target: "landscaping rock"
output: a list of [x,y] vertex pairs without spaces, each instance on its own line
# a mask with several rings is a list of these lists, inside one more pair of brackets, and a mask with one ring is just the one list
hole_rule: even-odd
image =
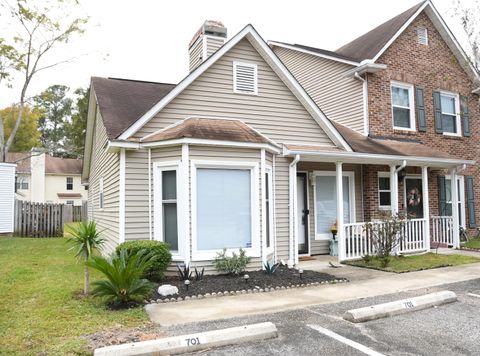
[[159,287],[157,291],[159,295],[164,296],[162,297],[178,294],[179,291],[177,287],[169,284],[164,284]]

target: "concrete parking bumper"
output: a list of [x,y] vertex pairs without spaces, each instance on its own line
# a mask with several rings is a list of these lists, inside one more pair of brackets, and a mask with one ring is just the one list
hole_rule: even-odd
[[277,337],[277,330],[275,325],[270,322],[260,323],[205,332],[146,341],[112,346],[103,347],[95,350],[94,356],[119,356],[163,354],[168,355],[197,351],[209,348],[236,344],[253,341],[259,341],[272,338]]
[[457,297],[455,293],[451,291],[440,291],[442,292],[433,293],[408,299],[404,299],[388,303],[380,304],[372,306],[350,310],[346,312],[343,317],[346,320],[356,323],[368,321],[391,316],[424,309],[431,307],[453,302],[457,301]]

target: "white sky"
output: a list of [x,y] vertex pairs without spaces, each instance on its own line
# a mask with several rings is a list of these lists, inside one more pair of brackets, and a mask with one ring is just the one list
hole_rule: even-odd
[[[384,0],[337,0],[333,1],[285,0],[247,0],[237,1],[215,0],[189,0],[165,1],[143,0],[80,0],[83,11],[91,17],[86,32],[82,37],[74,39],[54,53],[55,58],[48,58],[47,62],[68,58],[73,55],[84,54],[73,62],[50,69],[35,78],[27,95],[32,96],[53,84],[63,84],[72,88],[87,87],[91,76],[117,77],[172,83],[178,83],[188,72],[188,57],[187,46],[192,36],[206,19],[222,21],[228,29],[228,39],[250,22],[265,40],[275,40],[306,45],[333,50],[416,4],[419,0],[388,1]],[[434,0],[435,5],[459,40],[464,37],[457,20],[451,17],[452,0]],[[0,107],[4,107],[16,101],[20,90],[17,80],[11,90],[0,86]]]

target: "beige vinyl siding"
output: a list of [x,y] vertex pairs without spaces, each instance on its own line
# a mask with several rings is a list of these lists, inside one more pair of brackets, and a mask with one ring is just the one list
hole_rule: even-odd
[[320,108],[329,118],[364,134],[363,87],[362,82],[351,77],[344,77],[343,73],[353,68],[353,66],[335,61],[304,53],[285,48],[274,46],[274,51],[300,83]]
[[201,38],[199,38],[192,46],[189,50],[189,70],[191,71],[201,64],[203,60],[202,55],[203,57],[203,42]]
[[[126,151],[125,203],[125,240],[146,239],[150,239],[148,214],[149,214],[148,175],[148,150],[140,151]],[[166,161],[181,161],[181,146],[158,148],[151,150],[151,158],[152,166],[155,162]],[[151,193],[152,221],[152,239],[154,234],[153,213],[153,170],[151,179],[152,187]]]
[[[280,142],[298,142],[322,145],[335,146],[318,124],[247,40],[243,39],[234,47],[207,70],[144,126],[137,132],[136,137],[142,137],[191,116],[203,116],[240,119],[275,141]],[[258,95],[246,95],[233,92],[233,61],[238,61],[257,64],[258,68]]]
[[[329,240],[315,240],[315,217],[316,211],[315,211],[314,188],[309,177],[308,179],[308,209],[311,211],[308,218],[309,228],[310,255],[323,254],[329,254]],[[363,221],[363,213],[362,176],[361,165],[343,164],[343,171],[348,172],[354,172],[355,208],[355,217],[357,223]],[[309,173],[315,171],[335,171],[335,167],[334,164],[313,162],[298,162],[297,171],[301,171]]]
[[[113,251],[119,242],[119,155],[116,153],[107,153],[106,148],[108,140],[105,127],[99,112],[97,112],[93,142],[92,158],[91,162],[89,182],[88,200],[89,208],[89,219],[95,220],[97,224],[97,228],[101,231],[103,236],[106,240],[105,248],[103,253],[107,254]],[[104,205],[103,209],[99,209],[99,190],[100,186],[99,182],[101,177],[103,177]]]
[[214,53],[221,47],[222,47],[224,43],[224,39],[223,38],[207,36],[206,38],[207,42],[207,57],[209,57]]

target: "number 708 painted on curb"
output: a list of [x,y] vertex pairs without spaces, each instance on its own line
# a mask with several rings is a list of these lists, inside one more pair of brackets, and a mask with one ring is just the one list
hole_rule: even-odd
[[403,304],[404,308],[409,309],[414,308],[415,306],[413,302],[411,301],[404,301]]

